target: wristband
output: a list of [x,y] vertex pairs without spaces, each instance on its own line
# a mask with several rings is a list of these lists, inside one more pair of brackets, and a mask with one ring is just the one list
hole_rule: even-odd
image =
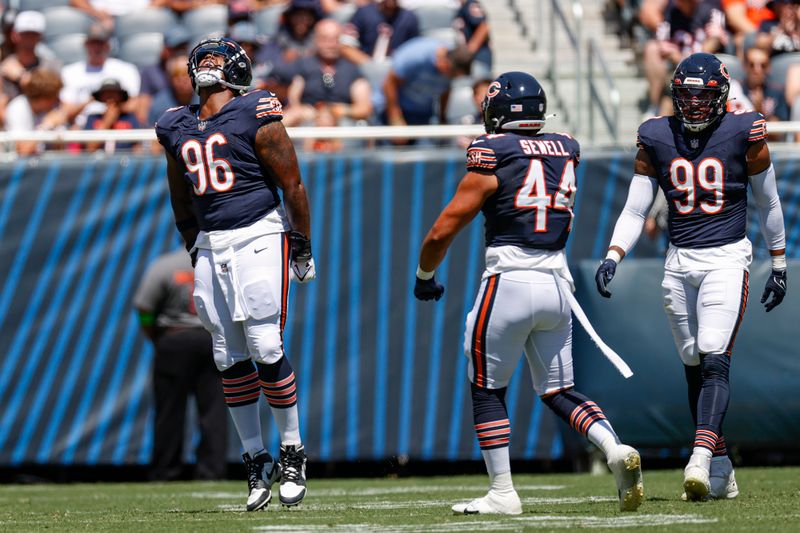
[[614,261],[614,262],[618,264],[622,261],[622,256],[615,250],[611,249],[607,251],[606,259],[610,259]]
[[422,270],[421,267],[418,266],[416,273],[416,277],[424,281],[432,279],[434,276],[435,270],[430,272]]
[[772,265],[772,269],[775,270],[782,271],[786,270],[787,266],[786,254],[775,256],[771,256]]

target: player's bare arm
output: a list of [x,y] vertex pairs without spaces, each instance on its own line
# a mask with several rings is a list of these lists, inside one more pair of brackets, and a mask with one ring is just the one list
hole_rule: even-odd
[[455,237],[479,212],[484,203],[498,188],[497,178],[493,174],[481,173],[470,171],[463,177],[453,198],[441,213],[424,239],[421,252],[419,264],[421,270],[428,272],[434,271],[443,260],[450,245]]
[[170,195],[170,200],[177,227],[188,251],[192,248],[196,240],[199,230],[196,218],[192,208],[192,203],[190,185],[185,179],[184,174],[185,170],[182,164],[177,161],[168,153],[166,153],[167,165],[167,172]]
[[256,153],[261,163],[270,173],[270,177],[283,192],[283,197],[289,222],[293,231],[301,233],[308,238],[310,234],[310,215],[306,190],[301,179],[300,172],[294,147],[284,127],[281,122],[275,121],[264,125],[258,131],[255,142]]

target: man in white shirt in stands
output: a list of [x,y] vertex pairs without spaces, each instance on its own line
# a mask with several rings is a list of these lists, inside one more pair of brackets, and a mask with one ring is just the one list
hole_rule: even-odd
[[82,109],[76,120],[76,126],[83,127],[87,116],[93,113],[104,113],[103,104],[93,100],[92,94],[100,85],[103,79],[111,78],[119,80],[123,88],[131,98],[138,95],[140,87],[140,76],[136,66],[120,59],[109,57],[111,46],[110,41],[112,33],[101,24],[93,24],[87,33],[86,44],[86,59],[64,66],[61,72],[61,76],[64,84],[61,94],[61,100],[73,109]]

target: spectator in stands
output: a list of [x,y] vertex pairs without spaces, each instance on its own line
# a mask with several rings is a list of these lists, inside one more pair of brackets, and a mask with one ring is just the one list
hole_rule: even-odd
[[268,71],[268,67],[261,55],[261,44],[259,41],[257,27],[251,22],[243,20],[232,25],[229,29],[228,36],[240,44],[247,54],[251,61],[253,69],[253,78],[250,89],[262,88],[259,80],[264,79]]
[[179,56],[187,56],[190,37],[189,32],[182,26],[176,26],[164,35],[164,46],[158,63],[139,68],[141,82],[140,91],[133,104],[138,120],[142,123],[151,123],[148,119],[153,100],[158,93],[169,86],[169,74],[167,70],[167,64],[171,58]]
[[[124,110],[124,104],[129,100],[129,95],[117,79],[109,78],[102,81],[101,85],[92,94],[93,98],[104,105],[104,112],[90,114],[87,118],[85,129],[104,130],[129,129],[140,129],[141,125],[133,113]],[[95,151],[105,146],[107,152],[116,149],[126,150],[139,147],[133,143],[115,143],[92,142],[87,144],[87,151]]]
[[0,64],[0,72],[3,82],[3,91],[8,98],[13,98],[22,92],[21,88],[27,81],[32,71],[40,67],[59,72],[61,68],[60,62],[45,49],[40,46],[46,23],[44,15],[36,11],[22,11],[16,16],[10,36],[13,47],[13,53],[5,58]]
[[[731,95],[734,105],[741,100],[743,105],[749,110],[759,111],[768,121],[781,121],[788,120],[790,115],[789,108],[786,101],[783,87],[776,87],[768,84],[768,77],[770,66],[770,57],[765,50],[755,47],[751,47],[745,53],[744,69],[746,74],[746,79],[743,85],[734,80],[731,81]],[[740,93],[742,97],[737,97]]]
[[313,46],[313,31],[316,24],[322,17],[322,10],[318,0],[291,0],[283,14],[281,23],[275,40],[281,50],[284,62],[290,64],[303,56],[311,53]]
[[[643,56],[645,74],[648,82],[648,108],[646,112],[647,117],[659,114],[659,108],[666,96],[666,81],[674,66],[691,53],[702,52],[716,53],[721,51],[728,39],[724,24],[724,14],[710,2],[703,2],[699,0],[674,0],[667,10],[663,21],[657,29],[656,38],[646,43]],[[666,107],[672,106],[670,102],[665,102]]]
[[342,54],[351,61],[359,65],[369,61],[382,61],[392,55],[393,51],[405,42],[419,35],[419,26],[416,14],[400,7],[397,0],[376,0],[358,8],[344,29]]
[[154,96],[150,107],[147,124],[149,126],[153,126],[158,118],[169,108],[197,103],[197,98],[194,92],[190,78],[186,66],[189,59],[188,55],[172,57],[168,60],[166,70],[168,77],[168,81],[167,86],[163,88]]
[[[140,88],[140,78],[138,68],[132,64],[118,59],[109,57],[111,47],[110,43],[111,33],[103,26],[99,24],[93,24],[88,31],[85,45],[87,54],[86,59],[64,66],[61,72],[61,76],[64,83],[61,96],[62,101],[75,109],[83,109],[82,113],[76,118],[76,125],[81,129],[86,123],[86,117],[90,114],[102,113],[105,107],[99,102],[92,99],[92,94],[104,79],[111,78],[119,81],[130,98],[138,95]],[[133,111],[133,106],[126,105],[125,111]]]
[[454,20],[454,25],[459,32],[468,50],[473,54],[472,67],[472,76],[479,79],[492,77],[492,52],[490,47],[489,26],[485,11],[480,3],[476,0],[461,0],[461,6]]
[[756,43],[759,47],[769,51],[773,55],[800,51],[800,6],[800,0],[773,0],[768,4],[775,16],[773,20],[766,20],[760,25]]
[[469,74],[472,54],[463,46],[451,50],[444,42],[425,37],[419,37],[409,41],[398,48],[393,56],[393,65],[384,82],[385,106],[385,121],[391,125],[417,125],[430,124],[436,116],[438,107],[439,123],[445,123],[445,114],[451,79],[457,76]]
[[[24,85],[22,94],[15,97],[8,105],[6,119],[6,128],[9,132],[32,131],[49,131],[69,128],[70,116],[66,107],[62,105],[59,96],[62,86],[62,82],[58,72],[41,67],[31,71],[27,81]],[[32,155],[44,151],[45,145],[36,141],[21,141],[16,144],[17,153],[22,156]]]
[[641,5],[639,9],[638,19],[641,25],[651,37],[654,37],[659,27],[665,20],[665,13],[668,7],[670,0],[641,0]]
[[318,124],[319,118],[334,125],[368,119],[372,112],[369,84],[360,72],[356,64],[342,57],[340,39],[342,31],[341,25],[333,19],[323,19],[316,26],[314,39],[315,47],[314,55],[302,58],[297,62],[295,75],[288,91],[288,104],[283,121],[286,126]]
[[753,44],[760,26],[763,21],[774,19],[774,13],[766,5],[768,0],[721,0],[721,5],[725,15],[727,26],[732,34],[738,55],[742,58],[744,50]]
[[209,0],[123,0],[70,0],[70,5],[94,18],[108,30],[114,30],[114,18],[144,9],[163,7],[171,8],[178,7],[185,11],[187,6],[195,7],[212,3],[225,3],[221,0],[217,1]]

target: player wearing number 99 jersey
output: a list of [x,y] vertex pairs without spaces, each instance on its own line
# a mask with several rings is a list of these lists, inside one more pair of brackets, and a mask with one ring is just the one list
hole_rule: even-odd
[[599,406],[574,389],[572,362],[572,334],[571,311],[562,292],[573,290],[564,248],[572,227],[572,207],[576,190],[575,169],[579,161],[579,144],[567,135],[539,132],[545,123],[546,99],[540,84],[531,75],[512,71],[498,77],[489,87],[483,102],[483,117],[487,134],[476,139],[467,150],[467,170],[452,201],[442,212],[423,242],[414,293],[420,300],[440,299],[445,289],[434,280],[434,269],[441,263],[454,236],[481,211],[485,218],[486,268],[475,304],[467,319],[464,346],[471,388],[475,431],[490,478],[490,491],[483,497],[453,506],[453,512],[472,514],[521,514],[521,504],[512,484],[509,461],[510,425],[504,401],[506,389],[522,352],[526,354],[536,392],[547,406],[603,451],[615,476],[622,510],[636,510],[643,499],[639,453],[621,443]]
[[670,244],[665,263],[663,286],[665,308],[687,379],[690,410],[696,426],[692,455],[683,475],[686,499],[731,498],[739,495],[721,426],[728,406],[728,374],[735,337],[743,317],[748,295],[748,267],[751,261],[751,244],[746,237],[747,190],[750,185],[759,214],[763,234],[774,266],[761,300],[768,312],[781,302],[786,292],[786,266],[784,225],[774,172],[766,142],[765,118],[756,112],[729,113],[724,110],[730,80],[724,65],[712,54],[692,54],[677,66],[671,84],[675,116],[655,118],[640,125],[635,170],[624,209],[617,222],[606,259],[599,268],[595,279],[601,296],[611,296],[606,287],[615,274],[616,266],[637,241],[657,186],[665,193],[669,211],[668,231]]
[[[298,505],[305,495],[305,456],[299,433],[295,376],[283,349],[283,333],[291,272],[297,281],[308,282],[316,276],[309,238],[310,223],[307,197],[300,175],[294,148],[281,122],[281,103],[268,90],[243,94],[253,78],[250,61],[241,46],[228,38],[202,40],[192,51],[188,67],[193,86],[200,97],[200,104],[169,109],[156,123],[156,133],[166,152],[171,202],[177,226],[193,259],[195,274],[194,300],[199,317],[212,336],[215,362],[221,372],[225,399],[245,451],[243,457],[248,475],[247,511],[264,509],[271,500],[271,484],[281,477],[280,500],[283,505]],[[264,449],[258,403],[262,392],[270,407],[281,437],[280,464]],[[277,189],[282,189],[285,212]]]

